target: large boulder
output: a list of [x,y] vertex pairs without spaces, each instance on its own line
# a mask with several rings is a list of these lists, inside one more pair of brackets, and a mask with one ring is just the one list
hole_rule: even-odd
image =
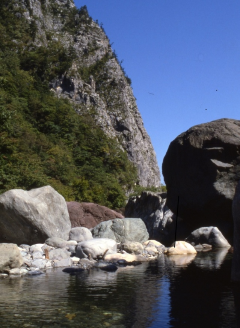
[[123,219],[116,219],[108,221],[103,222],[98,225],[92,229],[92,234],[94,238],[107,238],[115,240],[119,242],[123,243],[127,241],[134,241],[142,243],[149,239],[149,235],[147,231],[146,226],[142,219],[138,218],[125,218]]
[[193,231],[193,232],[184,240],[193,245],[203,244],[207,244],[211,245],[216,248],[231,247],[231,246],[217,227],[209,226],[211,227],[202,227]]
[[71,202],[67,202],[67,206],[69,214],[72,227],[85,227],[89,229],[93,228],[101,222],[111,220],[117,218],[124,218],[122,214],[119,213],[104,206],[98,205],[98,204],[82,202],[83,203],[81,203],[73,201]]
[[13,244],[9,244],[3,243],[1,244],[0,245],[0,272],[2,272],[9,271],[14,268],[20,268],[23,263],[23,259],[21,255],[20,251],[17,246],[18,245]]
[[177,207],[179,216],[190,223],[193,230],[201,226],[217,225],[227,238],[232,232],[232,202],[235,191],[236,184],[240,178],[240,156],[239,152],[240,140],[240,121],[231,119],[222,119],[195,126],[180,135],[172,141],[164,158],[162,170],[167,188],[167,205],[176,215]]
[[50,186],[46,186],[41,188],[26,191],[19,189],[10,190],[1,195],[0,196],[0,242],[12,242],[18,244],[30,244],[30,245],[43,242],[49,237],[59,237],[68,241],[69,232],[71,228],[71,225],[65,199],[56,191]]
[[81,242],[76,246],[76,256],[80,258],[84,258],[87,257],[91,258],[96,259],[103,256],[108,253],[117,253],[117,244],[115,240],[104,238],[98,238],[94,239]]
[[232,209],[234,225],[234,248],[232,266],[232,270],[231,277],[233,281],[237,281],[240,282],[240,182],[239,180],[236,190],[235,195],[233,200]]
[[[141,218],[144,222],[147,228],[149,234],[149,238],[154,239],[159,241],[165,245],[171,245],[175,239],[176,221],[176,217],[166,204],[166,193],[156,193],[148,191],[143,191],[140,196],[134,196],[130,198],[126,206],[125,211],[125,215],[130,218]],[[178,217],[178,238],[183,239],[192,231],[190,230],[187,232],[183,222]]]

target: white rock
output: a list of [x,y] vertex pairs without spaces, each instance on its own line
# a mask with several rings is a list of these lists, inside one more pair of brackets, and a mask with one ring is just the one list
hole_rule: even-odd
[[44,269],[46,266],[46,260],[44,259],[37,259],[32,261],[31,266],[39,269]]
[[32,258],[35,259],[42,259],[43,257],[43,252],[37,251],[32,253]]
[[10,275],[20,275],[21,273],[20,274],[20,269],[18,268],[13,268],[15,269],[11,269],[9,272]]
[[99,257],[103,256],[106,251],[117,253],[117,245],[116,241],[112,239],[102,238],[96,238],[94,239],[93,239],[81,242],[76,246],[76,256],[80,258],[88,257],[89,256],[95,259]]
[[126,260],[128,262],[140,261],[141,262],[148,261],[148,259],[143,256],[139,255],[134,255],[126,253],[126,254],[117,253],[115,254],[108,254],[105,256],[105,260],[107,261],[111,261]]
[[73,262],[74,263],[78,263],[80,260],[80,258],[76,257],[71,257],[71,258]]
[[43,244],[35,244],[31,246],[30,249],[30,253],[38,252],[38,251],[42,252],[42,247],[45,245]]
[[75,240],[70,240],[66,242],[66,246],[75,246],[79,243]]
[[23,275],[27,274],[28,272],[28,270],[24,268],[20,268],[20,274]]

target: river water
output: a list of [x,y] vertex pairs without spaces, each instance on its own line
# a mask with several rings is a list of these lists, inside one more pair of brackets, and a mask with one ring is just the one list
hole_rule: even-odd
[[62,269],[52,269],[40,276],[26,276],[22,278],[10,278],[0,279],[0,327],[62,327],[75,327],[88,328],[108,327],[119,328],[130,327],[143,328],[194,327],[213,328],[240,328],[240,319],[236,316],[240,315],[240,289],[238,285],[231,283],[230,279],[232,256],[226,249],[222,250],[182,256],[160,256],[157,261],[142,264],[134,267],[119,268],[115,273],[107,273],[98,269],[92,269],[75,276],[62,272]]

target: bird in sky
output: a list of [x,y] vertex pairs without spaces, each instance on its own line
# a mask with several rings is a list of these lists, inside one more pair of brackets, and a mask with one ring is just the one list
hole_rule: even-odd
[[154,95],[153,93],[148,92],[149,94]]

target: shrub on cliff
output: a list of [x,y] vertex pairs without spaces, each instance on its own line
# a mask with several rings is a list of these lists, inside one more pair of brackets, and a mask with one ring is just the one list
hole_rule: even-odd
[[128,159],[126,154],[118,145],[116,141],[109,138],[96,124],[90,112],[79,115],[75,112],[70,102],[66,100],[56,98],[47,85],[51,79],[62,74],[71,66],[74,54],[68,54],[61,44],[57,42],[49,42],[48,47],[35,47],[32,42],[34,37],[31,26],[21,13],[21,8],[12,6],[10,1],[2,0],[0,4],[0,193],[15,188],[30,189],[50,184],[68,200],[74,200],[95,202],[110,207],[120,207],[125,205],[125,192],[133,187],[137,177],[136,169]]

